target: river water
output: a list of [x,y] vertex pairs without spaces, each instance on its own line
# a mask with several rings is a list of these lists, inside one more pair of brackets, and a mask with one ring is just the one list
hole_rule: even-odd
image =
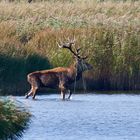
[[34,101],[31,99],[24,99],[24,97],[14,97],[19,101],[23,103],[29,109],[33,116],[31,123],[29,127],[25,132],[23,136],[22,140],[140,140],[140,95],[127,95],[123,94],[115,95],[79,94],[73,95],[71,101],[63,101],[59,99],[59,95],[53,95],[46,95],[36,96],[37,99]]

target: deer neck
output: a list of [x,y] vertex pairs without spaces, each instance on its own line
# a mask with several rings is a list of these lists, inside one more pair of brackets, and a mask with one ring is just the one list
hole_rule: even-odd
[[83,70],[82,72],[81,66],[80,68],[78,64],[73,64],[75,65],[71,65],[70,68],[71,76],[77,79],[78,80],[81,78],[82,74]]

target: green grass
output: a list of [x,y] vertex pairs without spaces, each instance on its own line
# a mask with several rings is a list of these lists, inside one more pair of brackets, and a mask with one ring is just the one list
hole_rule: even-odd
[[2,99],[4,100],[0,100],[0,139],[5,140],[11,139],[15,140],[20,138],[27,127],[29,122],[29,119],[31,115],[24,109],[20,107],[19,107],[16,105],[15,104],[12,100],[6,99]]
[[[92,71],[84,74],[87,89],[94,90],[136,90],[140,89],[140,15],[140,7],[139,9],[140,2],[111,2],[111,1],[100,3],[93,0],[78,0],[74,1],[52,1],[40,2],[29,4],[24,2],[14,3],[1,2],[0,5],[0,87],[1,93],[22,95],[29,87],[26,80],[26,75],[30,72],[37,70],[46,69],[59,66],[67,66],[74,61],[73,60],[70,53],[65,50],[58,49],[57,44],[58,40],[67,41],[67,37],[72,38],[75,36],[76,40],[76,47],[82,47],[83,55],[89,55],[88,62],[92,64],[94,68]],[[80,83],[78,88],[82,88]]]

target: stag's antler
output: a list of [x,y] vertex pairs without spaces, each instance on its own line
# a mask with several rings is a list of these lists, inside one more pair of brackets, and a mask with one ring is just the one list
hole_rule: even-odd
[[79,53],[80,53],[81,48],[77,48],[79,49],[75,48],[76,50],[76,52],[72,49],[72,45],[73,45],[75,41],[75,36],[73,40],[70,40],[68,37],[68,43],[60,43],[63,45],[60,45],[57,41],[57,43],[60,49],[61,48],[66,48],[70,50],[74,55],[75,56],[80,59],[86,59],[87,57],[88,56],[84,57],[81,57]]

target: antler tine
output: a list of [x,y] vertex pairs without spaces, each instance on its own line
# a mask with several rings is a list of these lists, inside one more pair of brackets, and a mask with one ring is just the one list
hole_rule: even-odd
[[75,42],[75,37],[72,39],[71,40],[68,36],[68,40],[70,44],[74,44]]
[[67,39],[70,43],[71,41],[69,37]]
[[58,47],[60,48],[64,47],[62,46],[57,42]]
[[81,49],[82,48],[77,48],[79,49],[76,49],[77,54],[79,54]]
[[89,49],[88,52],[86,56],[82,57],[82,59],[87,59],[90,53],[89,54]]
[[73,38],[73,42],[77,41],[76,40],[75,35]]
[[74,43],[76,40],[75,36],[74,35],[72,42]]
[[62,47],[59,43],[62,43],[60,42],[60,38],[58,43],[58,41],[57,40],[57,44],[59,48],[63,48]]
[[59,44],[60,41],[61,44],[60,38],[58,43],[58,41],[57,40],[57,44],[59,48],[62,48],[62,45]]
[[61,46],[57,41],[57,43],[60,49],[61,48],[66,48],[70,50],[74,55],[75,56],[79,58],[81,58],[79,54],[80,48],[75,50],[77,51],[75,52],[72,48],[72,44],[74,44],[75,39],[75,37],[73,41],[69,39],[71,38],[68,37],[69,42],[65,44],[63,43]]

